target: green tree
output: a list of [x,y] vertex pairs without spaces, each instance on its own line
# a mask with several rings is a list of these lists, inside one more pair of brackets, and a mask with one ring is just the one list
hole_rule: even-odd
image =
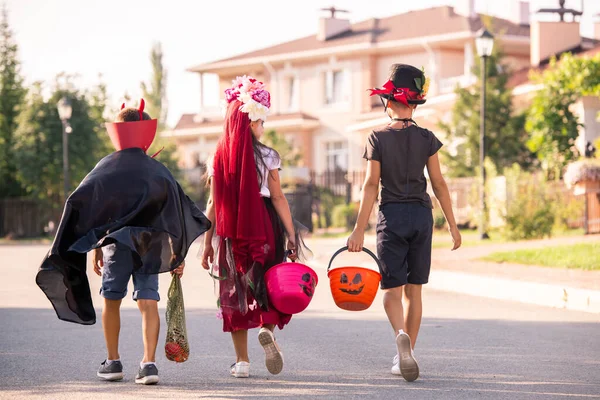
[[160,153],[157,157],[174,175],[178,179],[182,178],[180,169],[178,164],[177,147],[175,143],[164,139],[159,135],[166,129],[167,107],[166,91],[167,83],[167,71],[163,64],[163,57],[162,44],[159,42],[154,44],[151,50],[150,57],[152,68],[152,73],[149,85],[142,81],[141,86],[143,98],[146,102],[146,112],[153,118],[157,118],[159,126],[156,139],[148,151],[148,155],[152,155],[162,149]]
[[590,57],[575,57],[570,54],[564,54],[560,60],[552,59],[549,67],[541,73],[532,73],[531,78],[533,82],[541,84],[543,88],[536,93],[529,111],[526,128],[530,136],[527,144],[531,151],[536,153],[548,178],[560,178],[562,171],[568,162],[576,158],[578,153],[574,145],[579,133],[580,123],[572,107],[582,96],[600,96],[600,54]]
[[163,54],[161,42],[157,42],[152,47],[150,55],[150,60],[152,67],[152,74],[149,84],[141,82],[142,95],[146,102],[146,110],[153,118],[157,118],[159,122],[159,131],[162,131],[165,127],[167,115],[166,99],[167,71],[164,67],[163,62]]
[[[494,53],[487,59],[486,110],[486,130],[485,134],[486,154],[500,173],[506,168],[516,163],[527,168],[531,162],[532,156],[526,145],[526,137],[524,130],[525,114],[514,114],[511,91],[507,86],[509,75],[509,68],[504,61],[502,49],[496,46]],[[440,128],[445,132],[447,138],[455,144],[455,151],[450,151],[444,147],[442,154],[450,176],[455,177],[476,176],[479,164],[480,139],[481,81],[481,65],[477,58],[472,72],[477,78],[476,83],[469,87],[456,89],[457,99],[453,107],[450,123],[439,123]]]
[[270,130],[264,133],[263,140],[262,140],[264,144],[272,148],[278,152],[280,156],[282,161],[282,165],[288,167],[294,167],[298,165],[302,157],[302,155],[297,148],[296,148],[282,136],[277,134],[276,130]]
[[74,87],[69,77],[62,76],[58,80],[48,101],[42,95],[43,87],[41,83],[35,83],[29,94],[26,107],[19,117],[19,127],[16,132],[15,154],[19,180],[29,195],[48,202],[50,206],[59,207],[62,201],[63,176],[62,163],[62,126],[57,109],[57,102],[63,97],[69,98],[72,108],[72,116],[69,122],[73,130],[69,137],[69,166],[71,187],[75,187],[96,164],[99,160],[110,152],[104,126],[104,111],[105,87],[100,85],[92,91],[82,92]]
[[8,21],[8,12],[5,4],[2,10],[2,15],[0,23],[0,198],[19,196],[23,194],[23,189],[17,179],[17,170],[14,155],[14,137],[17,126],[17,119],[22,107],[26,94],[26,90],[23,86],[23,78],[20,72],[20,63],[18,59],[18,46],[14,41]]

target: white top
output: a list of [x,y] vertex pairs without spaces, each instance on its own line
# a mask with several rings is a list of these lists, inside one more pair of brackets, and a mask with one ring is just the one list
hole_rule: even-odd
[[[260,188],[260,194],[262,197],[266,197],[270,198],[270,192],[268,186],[268,177],[269,171],[278,170],[281,168],[281,160],[277,153],[273,150],[269,148],[262,148],[261,150],[263,157],[264,164],[266,165],[266,170],[261,171],[263,176],[263,181]],[[207,175],[210,177],[214,176],[213,158],[212,154],[207,161]]]

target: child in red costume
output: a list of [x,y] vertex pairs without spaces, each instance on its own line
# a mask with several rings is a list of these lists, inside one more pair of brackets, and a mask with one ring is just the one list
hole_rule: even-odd
[[297,259],[299,240],[287,201],[281,190],[278,171],[281,165],[279,154],[259,141],[264,130],[263,125],[270,106],[270,95],[262,83],[246,76],[235,79],[233,87],[225,91],[228,106],[223,134],[208,172],[211,184],[211,196],[207,210],[207,216],[214,224],[218,238],[218,249],[216,257],[212,243],[213,229],[205,237],[205,247],[202,258],[204,268],[209,269],[214,257],[216,261],[212,274],[218,276],[220,286],[219,305],[223,320],[223,330],[231,333],[237,357],[236,363],[231,367],[231,374],[236,377],[249,377],[249,362],[247,344],[247,333],[249,329],[260,327],[259,340],[265,350],[267,369],[273,374],[278,374],[283,369],[283,355],[272,334],[276,325],[281,329],[290,321],[291,315],[282,314],[271,306],[267,298],[263,277],[268,268],[284,261],[286,249],[291,253],[290,258]]

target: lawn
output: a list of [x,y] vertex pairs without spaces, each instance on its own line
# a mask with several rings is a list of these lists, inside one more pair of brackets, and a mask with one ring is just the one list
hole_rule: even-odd
[[600,270],[600,243],[587,243],[565,246],[558,246],[535,249],[521,250],[509,252],[501,252],[493,253],[482,260],[501,263],[506,262],[520,264],[562,268],[592,270]]

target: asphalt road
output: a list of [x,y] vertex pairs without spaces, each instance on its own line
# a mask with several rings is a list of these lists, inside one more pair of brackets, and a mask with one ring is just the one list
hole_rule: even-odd
[[[412,384],[390,374],[391,361],[395,351],[393,335],[385,317],[379,296],[368,311],[353,313],[338,309],[332,301],[325,271],[318,270],[320,281],[312,305],[276,336],[285,354],[285,369],[279,376],[271,376],[266,370],[255,330],[250,337],[251,379],[236,379],[229,376],[228,367],[235,359],[229,336],[221,332],[221,322],[217,318],[212,283],[193,255],[189,257],[183,282],[191,349],[190,359],[181,365],[169,362],[159,350],[158,364],[161,380],[157,387],[139,387],[133,381],[142,352],[140,315],[129,296],[124,302],[120,350],[126,376],[122,383],[99,382],[94,374],[105,355],[101,325],[83,326],[59,321],[33,279],[39,262],[47,250],[45,246],[0,246],[0,399],[86,399],[109,398],[130,399],[171,398],[250,399],[525,399],[600,398],[600,316],[433,291],[425,291],[425,314],[416,352],[421,368],[421,378]],[[161,276],[161,294],[165,297],[170,277]],[[97,292],[100,280],[92,277],[92,291]],[[96,308],[101,306],[100,298],[95,296]],[[164,328],[159,346],[164,345]]]

